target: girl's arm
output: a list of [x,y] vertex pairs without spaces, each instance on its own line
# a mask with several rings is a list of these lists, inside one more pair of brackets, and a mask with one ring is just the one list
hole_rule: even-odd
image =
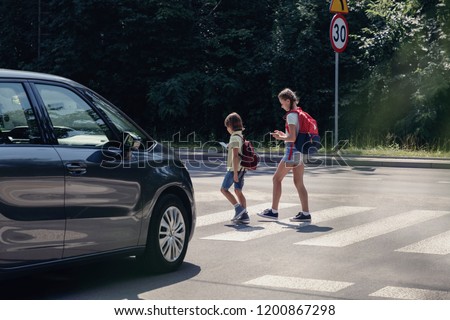
[[296,128],[295,124],[289,124],[289,132],[290,133],[286,134],[278,130],[275,130],[272,134],[273,137],[278,140],[282,140],[288,142],[295,142],[296,138],[297,138],[295,134],[292,134],[296,132]]

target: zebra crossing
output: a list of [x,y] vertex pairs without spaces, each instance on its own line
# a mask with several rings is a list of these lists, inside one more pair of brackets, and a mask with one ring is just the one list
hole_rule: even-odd
[[295,243],[298,245],[311,245],[331,247],[342,247],[350,245],[395,231],[420,223],[449,214],[450,214],[450,211],[414,210],[409,212],[404,213],[372,222],[329,234],[316,238],[306,240]]
[[[329,233],[292,244],[301,245],[331,247],[344,247],[380,236],[435,219],[445,216],[450,215],[450,211],[426,210],[413,210],[388,217],[339,231]],[[288,231],[293,228],[302,228],[310,224],[294,224],[287,218],[271,223],[261,223],[244,226],[246,232],[229,231],[200,238],[202,240],[212,240],[246,242]],[[450,253],[450,232],[443,233],[396,250],[395,251],[445,255]],[[339,206],[314,212],[313,223],[318,224],[374,210],[374,207],[347,206]],[[227,223],[233,215],[233,209],[198,217],[197,228],[219,223]],[[257,212],[269,207],[270,202],[248,207],[249,212]],[[293,203],[280,203],[280,209],[288,209],[298,205]],[[257,217],[258,220],[264,219]]]
[[[202,227],[218,223],[222,223],[229,222],[231,217],[235,214],[233,210],[226,210],[219,212],[210,214],[203,216],[197,218],[196,228]],[[249,212],[257,212],[262,211],[272,204],[269,203],[265,203],[256,205],[247,208]],[[293,207],[299,205],[292,203],[280,203],[280,209],[285,209]]]
[[[354,285],[356,283],[349,282],[328,280],[316,279],[310,279],[297,277],[293,277],[270,275],[265,275],[245,282],[242,284],[257,287],[265,287],[281,289],[299,290],[326,293],[337,293]],[[405,287],[387,286],[367,295],[370,297],[392,299],[415,300],[450,300],[450,291],[438,290],[433,290]]]
[[324,292],[335,293],[348,287],[354,284],[353,283],[347,282],[326,280],[314,279],[309,279],[297,277],[291,277],[270,275],[266,275],[261,277],[253,279],[244,283],[245,285],[261,286],[277,288],[281,288],[301,290],[317,291]]
[[[260,224],[248,227],[248,232],[237,232],[233,231],[201,238],[207,240],[241,241],[246,241],[253,240],[268,236],[287,231],[290,229],[286,226],[293,226],[297,228],[299,224],[293,225],[288,218],[279,220],[275,223],[267,224]],[[336,219],[355,214],[375,209],[371,207],[355,207],[343,206],[341,207],[337,207],[330,209],[321,210],[314,213],[314,223],[320,223],[331,220]],[[292,204],[288,205],[283,205],[279,207],[282,209],[297,206],[297,204]],[[270,206],[270,203],[265,203],[257,208],[264,208],[259,210],[260,211]],[[247,209],[252,212],[253,212],[255,208],[251,207]],[[226,217],[230,217],[230,213],[228,212]]]
[[450,292],[441,290],[432,290],[412,288],[399,287],[387,286],[373,293],[369,294],[369,296],[382,298],[395,299],[421,300],[450,300]]
[[396,250],[396,251],[401,252],[420,253],[441,255],[445,255],[450,254],[450,231],[448,231],[418,242],[404,247]]
[[[449,216],[450,211],[434,210],[412,210],[404,212],[400,212],[380,219],[378,215],[376,220],[369,222],[362,222],[358,219],[349,219],[357,224],[334,232],[332,228],[324,234],[292,243],[295,246],[309,246],[342,248],[380,237],[429,221]],[[242,285],[253,287],[285,289],[310,292],[337,293],[357,285],[356,283],[331,279],[313,279],[301,277],[293,277],[268,274],[242,282]],[[241,226],[235,230],[217,233],[208,235],[200,237],[200,241],[218,241],[241,242],[255,241],[294,229],[303,228],[310,224],[299,224],[290,222],[288,218],[269,223],[265,222],[263,218],[253,216],[251,225]],[[369,293],[367,297],[389,299],[422,299],[445,300],[450,299],[450,291],[394,286],[386,286]],[[415,242],[405,246],[388,250],[405,254],[419,254],[443,256],[450,254],[450,230],[427,238],[419,239]],[[369,214],[378,208],[358,206],[338,206],[314,212],[313,221],[314,225],[326,222],[328,226],[334,220],[365,213]],[[227,210],[198,217],[197,227],[201,228],[221,223],[230,224],[229,220],[233,215],[234,210]],[[263,203],[248,208],[249,212],[258,212],[270,206],[270,203]],[[299,205],[292,203],[281,203],[279,209],[288,209]]]

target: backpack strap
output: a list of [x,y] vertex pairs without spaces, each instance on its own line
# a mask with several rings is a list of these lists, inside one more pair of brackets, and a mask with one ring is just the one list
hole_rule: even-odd
[[285,119],[285,127],[288,133],[289,133],[289,127],[287,121],[287,116],[291,113],[296,113],[298,116],[299,130],[301,125],[300,120],[300,114],[304,111],[300,108],[302,107],[298,107],[294,110],[291,110],[286,113],[284,117]]
[[[244,139],[243,135],[236,134],[232,134],[239,137],[242,139],[242,145],[240,149],[241,149],[240,151],[242,151],[243,146],[244,148],[245,138]],[[239,171],[238,172],[239,174],[244,171],[246,171],[246,169],[244,167],[240,166],[241,167]],[[239,153],[242,158],[242,155],[243,157],[242,152],[239,152]]]
[[[302,109],[299,107],[298,106],[295,110],[291,110],[286,113],[285,116],[286,121],[285,123],[285,127],[287,132],[290,133],[289,126],[287,122],[287,116],[291,113],[295,113],[298,115],[299,129],[300,127],[300,112],[302,112]],[[291,160],[293,152],[293,149],[295,145],[295,141],[290,143],[290,147],[288,146],[290,149],[288,157],[288,160]]]
[[245,137],[244,139],[243,135],[235,134],[233,134],[233,136],[237,136],[241,138],[244,144],[245,141]]
[[231,135],[233,136],[237,136],[241,138],[242,140],[242,147],[241,145],[240,150],[239,154],[242,155],[242,148],[244,147],[245,139],[243,135],[235,134]]

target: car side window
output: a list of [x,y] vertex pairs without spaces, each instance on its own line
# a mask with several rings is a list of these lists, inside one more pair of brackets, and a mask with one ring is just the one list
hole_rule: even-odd
[[109,103],[94,93],[88,90],[85,90],[84,93],[90,100],[112,123],[117,129],[120,133],[129,132],[141,139],[141,146],[150,147],[155,142],[152,140],[147,140],[146,134],[140,129],[129,121],[114,107]]
[[21,83],[8,83],[0,82],[0,144],[38,144],[42,143],[42,137],[37,124],[35,115],[28,98]]
[[101,146],[108,142],[112,136],[108,127],[97,113],[82,99],[74,92],[63,87],[40,84],[35,85],[44,103],[53,126],[54,132],[60,145],[79,146]]

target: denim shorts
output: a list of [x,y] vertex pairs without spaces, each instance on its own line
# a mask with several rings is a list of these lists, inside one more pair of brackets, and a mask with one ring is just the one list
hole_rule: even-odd
[[[294,165],[296,166],[302,163],[303,157],[302,153],[296,149],[294,144],[289,142],[286,146],[284,155],[282,159],[286,164]],[[291,150],[292,148],[292,152],[291,154]]]
[[224,189],[228,190],[234,182],[234,189],[237,189],[242,190],[244,186],[244,175],[245,177],[246,170],[242,170],[238,172],[238,181],[237,183],[233,181],[234,175],[234,171],[227,171],[227,173],[226,173],[221,187]]

